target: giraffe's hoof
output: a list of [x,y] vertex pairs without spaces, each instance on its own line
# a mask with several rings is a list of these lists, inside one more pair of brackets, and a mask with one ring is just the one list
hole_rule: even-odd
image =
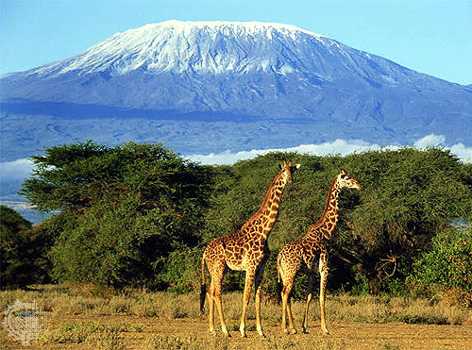
[[306,328],[304,328],[303,331],[304,334],[308,334],[311,332]]
[[292,329],[290,329],[290,334],[296,334],[297,332],[298,331],[294,328]]
[[284,334],[289,334],[288,329],[284,329],[282,330]]
[[266,338],[266,335],[261,331],[262,332],[258,332],[260,337],[262,338]]
[[326,329],[325,329],[322,331],[323,335],[330,335],[330,332]]
[[241,325],[239,329],[240,331],[241,337],[245,338],[246,337],[247,337],[245,329],[245,326],[243,325]]

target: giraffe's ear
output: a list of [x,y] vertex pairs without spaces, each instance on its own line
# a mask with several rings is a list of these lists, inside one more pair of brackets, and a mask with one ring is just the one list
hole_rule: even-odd
[[285,162],[281,163],[283,162],[279,162],[278,165],[280,170],[284,169]]
[[342,168],[340,173],[342,177],[343,176],[347,175],[347,172],[343,169]]

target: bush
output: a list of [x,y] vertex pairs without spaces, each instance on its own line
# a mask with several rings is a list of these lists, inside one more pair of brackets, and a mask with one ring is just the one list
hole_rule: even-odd
[[183,293],[198,289],[200,285],[200,280],[201,276],[200,271],[200,261],[202,254],[202,249],[198,248],[189,248],[184,247],[172,251],[163,263],[163,270],[159,276],[163,285],[169,290],[175,292]]
[[442,290],[451,289],[459,289],[472,294],[472,226],[465,229],[456,228],[443,231],[433,238],[431,250],[423,254],[414,265],[414,273],[410,276],[409,281],[421,289],[427,292],[433,288],[439,286]]
[[32,282],[32,277],[30,271],[29,238],[27,232],[31,227],[31,223],[24,219],[14,210],[0,204],[0,289],[19,287],[23,287]]

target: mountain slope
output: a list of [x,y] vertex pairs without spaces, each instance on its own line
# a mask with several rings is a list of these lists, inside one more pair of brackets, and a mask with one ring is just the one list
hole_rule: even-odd
[[[472,143],[472,91],[468,88],[413,71],[380,57],[351,48],[337,41],[293,26],[253,22],[189,22],[170,21],[149,25],[117,34],[77,56],[27,71],[8,75],[0,80],[2,117],[7,118],[12,134],[8,142],[26,143],[25,137],[14,136],[20,122],[41,116],[48,118],[52,131],[31,129],[25,125],[25,131],[34,143],[43,146],[48,137],[83,139],[87,136],[72,125],[85,118],[100,129],[98,140],[110,143],[131,139],[139,141],[163,141],[183,152],[220,151],[224,147],[245,148],[274,147],[321,141],[336,137],[362,138],[367,141],[405,143],[431,132],[443,134],[452,142]],[[123,129],[123,120],[137,119],[148,128],[129,129],[124,135],[112,137]],[[214,142],[201,139],[201,131]]]

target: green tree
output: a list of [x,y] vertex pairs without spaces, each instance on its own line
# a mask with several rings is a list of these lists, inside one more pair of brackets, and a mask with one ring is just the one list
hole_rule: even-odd
[[87,281],[116,286],[133,285],[137,284],[152,287],[165,287],[159,276],[169,253],[182,247],[198,245],[200,228],[203,224],[203,212],[206,208],[212,175],[211,169],[197,165],[180,157],[160,145],[140,145],[131,143],[111,148],[107,148],[88,142],[81,144],[53,147],[42,157],[35,157],[36,169],[34,176],[26,181],[23,188],[24,195],[33,203],[46,210],[61,210],[68,219],[52,250],[53,276],[58,280]]
[[357,269],[368,278],[370,292],[375,293],[390,286],[398,286],[398,280],[403,281],[410,272],[414,258],[422,251],[429,248],[432,238],[439,232],[450,226],[453,219],[467,217],[472,207],[472,191],[466,180],[470,168],[465,167],[450,152],[438,149],[422,151],[411,149],[404,149],[396,151],[371,152],[358,156],[350,156],[346,158],[364,186],[361,196],[361,203],[353,211],[352,220],[347,222],[350,234],[341,234],[345,239],[340,241],[339,252],[358,262]]
[[23,287],[32,282],[33,278],[31,273],[28,248],[29,241],[27,233],[31,227],[31,223],[24,219],[14,210],[0,204],[0,288],[3,289],[13,287]]

